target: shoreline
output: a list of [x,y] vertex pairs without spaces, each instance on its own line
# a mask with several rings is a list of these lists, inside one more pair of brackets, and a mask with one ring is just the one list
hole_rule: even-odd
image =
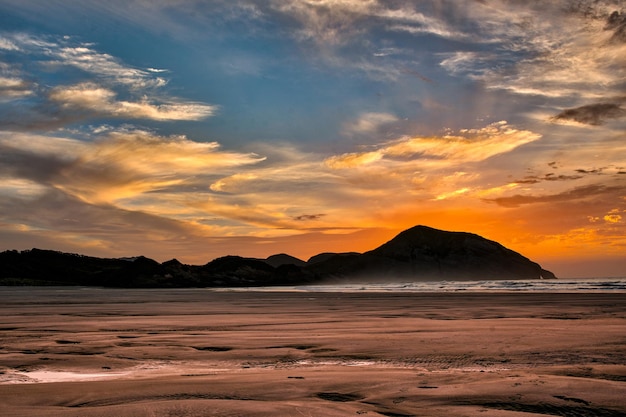
[[416,293],[470,292],[475,293],[522,293],[526,292],[539,293],[626,293],[626,277],[591,277],[589,278],[569,278],[525,280],[495,279],[473,280],[448,280],[395,282],[333,283],[319,283],[304,285],[293,285],[218,287],[174,287],[170,288],[156,287],[137,288],[73,285],[0,285],[0,290],[23,289],[74,290],[78,289],[138,291],[154,290],[159,291],[200,291],[233,292],[243,293],[248,292],[308,292],[312,293],[323,292],[329,293],[338,292],[347,292]]

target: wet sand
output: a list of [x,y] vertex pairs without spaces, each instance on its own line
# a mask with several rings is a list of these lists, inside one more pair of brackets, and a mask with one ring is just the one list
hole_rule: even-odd
[[369,293],[219,292],[207,290],[140,290],[21,288],[0,288],[0,416],[151,416],[449,416],[626,416],[626,294],[456,293],[403,294]]

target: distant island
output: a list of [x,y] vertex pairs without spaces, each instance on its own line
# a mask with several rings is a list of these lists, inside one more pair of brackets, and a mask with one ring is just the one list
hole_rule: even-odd
[[416,226],[399,234],[388,242],[369,252],[324,253],[316,255],[305,261],[286,254],[279,254],[263,259],[228,256],[218,258],[204,265],[186,265],[174,259],[161,263],[143,256],[130,258],[100,258],[48,250],[34,249],[23,251],[10,250],[0,253],[0,285],[98,286],[107,287],[141,288],[228,287],[285,286],[352,282],[357,283],[426,281],[447,280],[556,279],[555,275],[538,264],[496,242],[471,233],[443,231],[425,226]]

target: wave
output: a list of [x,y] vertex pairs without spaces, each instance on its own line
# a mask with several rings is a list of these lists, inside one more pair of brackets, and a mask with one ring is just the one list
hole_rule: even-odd
[[585,278],[546,280],[512,280],[442,281],[407,282],[356,284],[337,284],[282,287],[235,288],[223,289],[230,291],[290,291],[313,292],[564,292],[587,293],[626,293],[626,277],[614,277],[610,278]]

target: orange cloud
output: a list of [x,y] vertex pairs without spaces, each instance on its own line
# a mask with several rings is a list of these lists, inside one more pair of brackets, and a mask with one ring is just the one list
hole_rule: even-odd
[[186,184],[196,175],[217,174],[233,167],[261,162],[264,158],[257,155],[221,151],[217,143],[203,143],[190,141],[184,137],[160,137],[144,132],[137,131],[130,133],[114,133],[102,140],[89,144],[82,143],[73,161],[65,166],[52,181],[56,187],[86,201],[108,202],[135,197],[148,192],[162,190]]
[[608,223],[613,223],[613,224],[617,223],[621,223],[623,218],[621,214],[620,214],[622,211],[618,209],[613,209],[602,218]]
[[504,120],[487,126],[481,129],[463,129],[456,135],[448,135],[440,137],[424,137],[402,138],[381,144],[375,150],[366,152],[345,154],[331,157],[326,159],[325,164],[333,169],[352,168],[371,165],[382,160],[394,160],[394,165],[398,166],[403,163],[414,163],[418,161],[420,165],[435,168],[443,168],[461,163],[478,162],[494,156],[511,151],[520,146],[540,139],[541,135],[528,131],[516,129],[508,125]]

